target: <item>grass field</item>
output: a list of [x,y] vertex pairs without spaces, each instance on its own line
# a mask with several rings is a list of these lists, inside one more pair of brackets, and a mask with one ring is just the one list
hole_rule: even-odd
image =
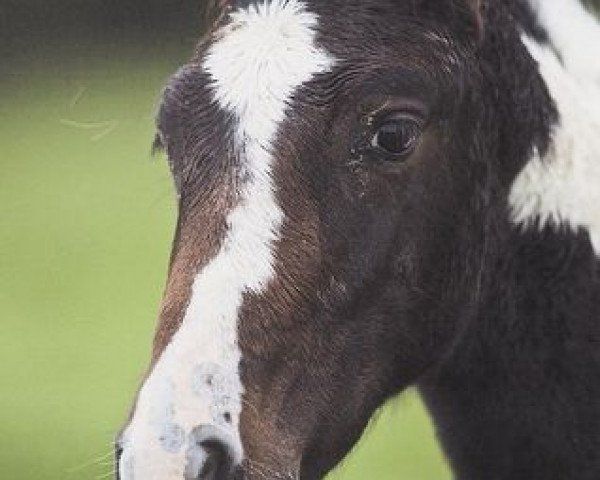
[[[0,478],[15,480],[98,480],[111,477],[110,443],[125,414],[147,360],[157,306],[161,295],[175,215],[170,179],[164,162],[150,158],[154,111],[161,84],[182,58],[181,52],[132,52],[115,57],[95,52],[88,60],[66,64],[47,59],[42,66],[16,67],[0,84],[0,144],[2,148],[0,182],[0,372]],[[415,395],[408,393],[385,409],[343,466],[331,476],[338,480],[446,480],[451,478],[435,443],[430,423]]]

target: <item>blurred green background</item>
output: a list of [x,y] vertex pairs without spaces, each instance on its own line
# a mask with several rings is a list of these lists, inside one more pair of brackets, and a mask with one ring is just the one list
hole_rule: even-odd
[[[3,306],[0,321],[0,478],[19,480],[98,480],[112,477],[111,442],[128,409],[149,357],[156,312],[162,291],[175,218],[174,199],[166,163],[149,155],[154,132],[153,119],[160,91],[167,77],[188,57],[202,28],[200,9],[202,0],[86,0],[0,0],[0,301]],[[331,476],[338,480],[376,478],[380,480],[447,480],[451,477],[435,442],[431,425],[415,394],[409,392],[381,411],[349,458]]]

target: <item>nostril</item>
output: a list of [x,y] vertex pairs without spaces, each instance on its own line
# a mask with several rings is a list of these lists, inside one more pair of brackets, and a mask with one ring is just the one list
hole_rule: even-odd
[[215,440],[204,442],[202,445],[206,453],[206,460],[201,470],[197,480],[211,480],[224,479],[229,472],[230,468],[229,466],[231,462],[225,446]]
[[234,453],[232,449],[231,444],[218,429],[211,426],[204,426],[196,428],[192,433],[190,440],[190,446],[187,453],[187,463],[185,473],[185,480],[224,480],[231,477],[234,465]]

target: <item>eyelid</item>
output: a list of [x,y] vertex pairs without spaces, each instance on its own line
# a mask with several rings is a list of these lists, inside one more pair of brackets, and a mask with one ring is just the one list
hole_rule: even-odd
[[429,111],[426,105],[417,101],[408,101],[404,99],[401,101],[387,101],[378,108],[368,113],[364,121],[370,130],[375,130],[387,122],[397,120],[404,120],[408,119],[417,122],[421,128],[425,127],[428,119]]
[[389,112],[386,114],[381,114],[374,118],[372,124],[375,130],[376,129],[388,123],[405,120],[413,121],[418,124],[420,128],[424,128],[426,121],[423,115],[419,112],[411,112],[406,110],[404,111],[397,111]]
[[429,102],[415,96],[384,96],[378,94],[366,98],[359,107],[359,109],[363,115],[373,116],[398,111],[404,111],[418,113],[425,116],[429,113],[430,107]]

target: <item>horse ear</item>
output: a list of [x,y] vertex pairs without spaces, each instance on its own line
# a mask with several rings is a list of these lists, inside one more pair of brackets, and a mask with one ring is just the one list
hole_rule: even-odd
[[470,40],[479,43],[482,41],[484,32],[483,9],[483,0],[450,0],[450,7],[452,12],[451,19],[456,24],[459,31],[463,31]]
[[475,30],[474,32],[476,37],[478,41],[481,41],[484,32],[483,11],[482,13],[483,5],[483,0],[465,0],[471,12],[474,23]]
[[230,6],[231,0],[207,0],[205,4],[204,14],[206,25],[210,26],[217,22],[223,17]]
[[430,15],[439,20],[443,20],[453,27],[457,31],[464,34],[471,41],[480,42],[483,36],[484,29],[483,14],[483,4],[485,0],[413,0],[413,4],[423,13]]

